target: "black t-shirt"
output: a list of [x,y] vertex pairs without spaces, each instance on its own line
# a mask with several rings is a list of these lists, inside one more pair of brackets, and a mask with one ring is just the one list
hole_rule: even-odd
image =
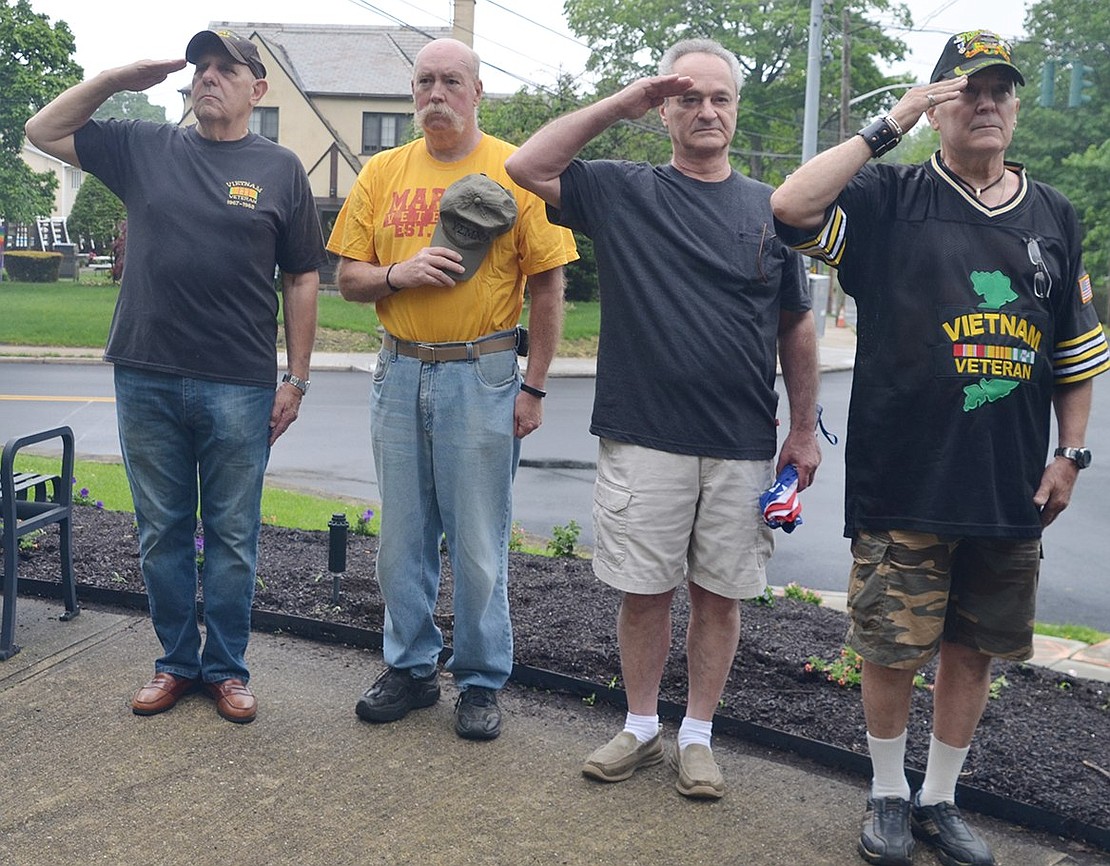
[[827,223],[817,234],[777,225],[787,242],[838,267],[841,285],[858,303],[858,340],[846,445],[846,536],[862,529],[903,529],[944,534],[1025,538],[1040,537],[1039,512],[1032,500],[1044,470],[1049,441],[1052,392],[1056,385],[1081,381],[1110,368],[1105,339],[1091,302],[1090,282],[1082,265],[1078,223],[1072,206],[1052,187],[1029,181],[1019,165],[1020,190],[1009,202],[987,209],[935,158],[918,166],[868,165],[861,170],[829,210]]
[[547,210],[552,221],[581,231],[594,240],[601,299],[601,317],[595,398],[591,430],[595,435],[668,452],[728,459],[767,460],[776,453],[776,348],[780,309],[805,312],[811,305],[800,258],[774,235],[769,200],[771,188],[736,173],[721,183],[693,180],[672,167],[627,162],[574,160],[561,177],[561,208]]
[[97,176],[125,203],[128,217],[125,268],[105,356],[111,362],[181,375],[240,384],[273,386],[276,381],[276,337],[278,302],[275,286],[275,264],[288,274],[315,271],[326,260],[319,223],[309,183],[299,160],[290,151],[254,134],[230,143],[203,139],[195,129],[136,121],[91,121],[75,133],[75,146],[82,167]]

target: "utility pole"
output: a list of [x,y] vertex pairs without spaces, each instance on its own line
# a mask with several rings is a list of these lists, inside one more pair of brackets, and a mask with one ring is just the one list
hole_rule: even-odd
[[808,48],[807,77],[805,96],[802,148],[802,159],[803,163],[815,156],[817,151],[817,136],[820,95],[822,21],[823,13],[823,0],[810,0],[810,22]]
[[849,26],[849,11],[846,6],[842,11],[841,25],[842,43],[840,100],[839,123],[839,136],[838,141],[843,142],[849,137],[848,125],[851,93],[850,89],[851,81],[851,38]]

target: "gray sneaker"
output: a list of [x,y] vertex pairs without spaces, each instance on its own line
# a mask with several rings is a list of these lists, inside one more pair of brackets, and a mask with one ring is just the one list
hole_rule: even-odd
[[455,710],[455,731],[460,738],[476,740],[493,740],[501,734],[501,713],[497,703],[496,691],[490,688],[471,686],[461,692],[457,700]]
[[683,795],[691,798],[714,799],[723,797],[725,790],[725,783],[709,747],[699,744],[692,744],[680,750],[677,746],[669,754],[669,765],[679,773],[675,788]]
[[869,797],[862,821],[858,849],[860,856],[868,862],[877,866],[912,866],[915,843],[910,827],[910,802],[900,797],[889,796],[881,798]]
[[605,745],[594,751],[588,758],[581,769],[585,776],[604,782],[618,782],[630,778],[636,769],[657,764],[663,760],[664,754],[661,731],[642,745],[630,731],[621,731]]
[[392,722],[401,719],[412,709],[431,707],[438,701],[440,694],[437,671],[424,678],[413,677],[408,670],[388,667],[363,694],[356,705],[356,714],[365,721],[376,723]]
[[929,806],[920,805],[920,791],[913,800],[910,821],[913,835],[933,846],[938,860],[945,866],[995,866],[996,861],[987,842],[966,823],[955,803],[943,802]]

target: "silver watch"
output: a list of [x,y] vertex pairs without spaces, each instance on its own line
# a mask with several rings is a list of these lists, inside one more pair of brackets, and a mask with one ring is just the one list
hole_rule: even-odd
[[309,380],[302,379],[290,373],[287,373],[282,376],[282,382],[291,384],[300,391],[303,395],[307,394],[310,384]]

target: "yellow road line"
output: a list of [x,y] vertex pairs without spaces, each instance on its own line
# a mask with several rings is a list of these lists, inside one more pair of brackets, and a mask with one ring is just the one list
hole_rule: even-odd
[[36,395],[10,395],[0,394],[0,401],[31,402],[65,402],[96,403],[115,403],[115,397],[50,396]]

